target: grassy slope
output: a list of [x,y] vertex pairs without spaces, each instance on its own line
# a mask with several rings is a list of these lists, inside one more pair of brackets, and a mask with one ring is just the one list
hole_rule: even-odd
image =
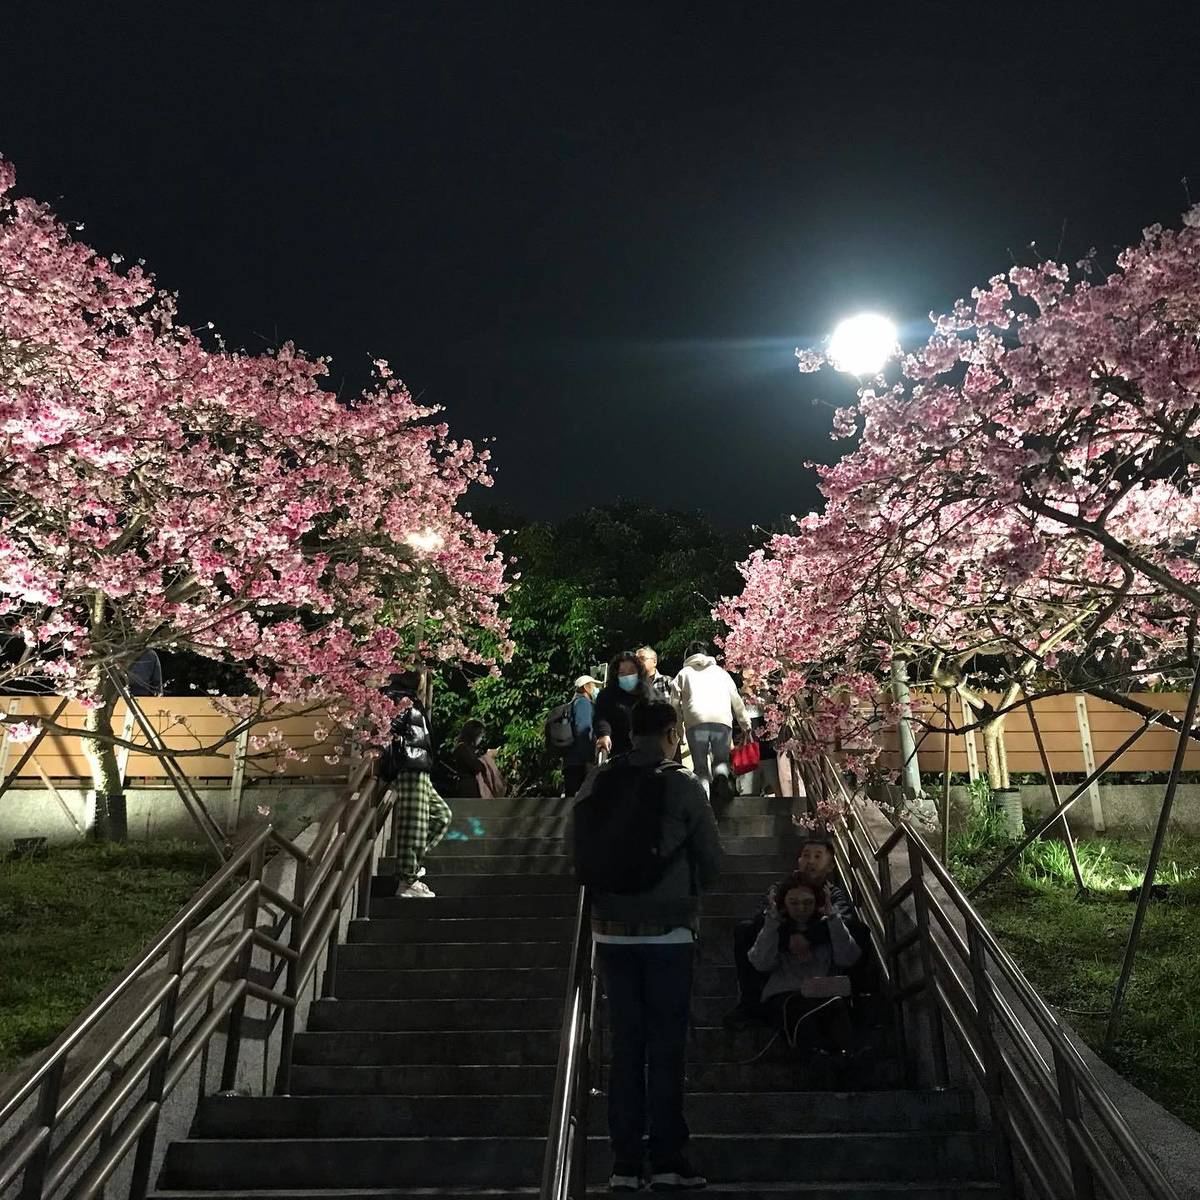
[[122,847],[85,844],[53,850],[47,860],[0,863],[0,1063],[0,1070],[7,1070],[24,1057],[49,1044],[91,1000],[124,967],[212,871],[212,859],[201,848],[181,843],[143,843]]
[[[1020,871],[980,899],[980,911],[1041,993],[1098,1052],[1103,1041],[1107,1015],[1135,909],[1124,890],[1140,881],[1149,847],[1132,841],[1107,840],[1080,844],[1086,880],[1096,889],[1087,899],[1078,900],[1062,846],[1052,845],[1044,855],[1032,854]],[[1200,876],[1200,841],[1171,839],[1157,879],[1173,881],[1167,901],[1154,902],[1149,910],[1119,1037],[1108,1059],[1113,1067],[1186,1122],[1200,1129]],[[979,877],[987,853],[960,860],[955,874],[968,883]]]

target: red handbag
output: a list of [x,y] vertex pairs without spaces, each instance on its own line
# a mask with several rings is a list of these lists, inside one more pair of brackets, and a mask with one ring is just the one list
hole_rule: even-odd
[[739,776],[747,774],[755,770],[760,764],[761,754],[759,742],[752,736],[746,738],[741,744],[734,747],[731,752],[731,763],[734,774]]

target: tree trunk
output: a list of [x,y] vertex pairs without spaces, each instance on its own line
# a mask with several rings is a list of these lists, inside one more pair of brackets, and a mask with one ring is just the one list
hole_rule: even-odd
[[123,780],[116,756],[116,749],[111,741],[87,737],[86,733],[94,733],[110,740],[114,733],[112,720],[117,701],[116,688],[106,674],[98,671],[92,680],[95,695],[101,700],[100,705],[85,712],[82,748],[91,768],[96,800],[96,811],[93,835],[96,840],[124,843],[128,837],[126,804],[123,790]]
[[998,718],[981,723],[981,731],[984,745],[985,761],[989,785],[993,790],[1009,787],[1006,750],[1004,740],[1004,718]]

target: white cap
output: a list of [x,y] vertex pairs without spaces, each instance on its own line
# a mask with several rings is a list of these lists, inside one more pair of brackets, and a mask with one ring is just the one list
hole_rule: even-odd
[[574,688],[579,689],[588,684],[595,684],[602,687],[603,685],[600,681],[586,674],[578,677],[574,682]]

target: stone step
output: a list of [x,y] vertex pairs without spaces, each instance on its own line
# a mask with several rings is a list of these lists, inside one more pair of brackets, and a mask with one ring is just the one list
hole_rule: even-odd
[[[555,996],[566,990],[566,968],[507,968],[498,966],[452,972],[421,969],[402,971],[376,970],[339,970],[336,979],[336,996],[343,1000],[438,999],[508,999]],[[693,996],[734,996],[737,988],[733,966],[702,964],[695,971]]]
[[[545,1132],[549,1119],[550,1099],[537,1096],[391,1096],[280,1096],[264,1097],[210,1096],[201,1103],[194,1133],[202,1138],[345,1137],[405,1136],[434,1131],[445,1137],[466,1136],[484,1129],[497,1136],[536,1136]],[[784,1132],[830,1132],[926,1130],[967,1130],[971,1125],[969,1092],[948,1091],[698,1094],[688,1099],[687,1118],[693,1134],[730,1133],[743,1129]],[[602,1136],[605,1120],[603,1101],[590,1105],[591,1131]]]
[[[535,895],[577,895],[579,886],[568,868],[541,871],[541,863],[548,860],[497,860],[504,868],[504,873],[492,872],[493,860],[460,858],[429,863],[425,880],[438,897],[453,898],[476,896]],[[722,892],[762,897],[771,885],[778,882],[784,873],[768,862],[769,870],[750,869],[764,861],[755,855],[745,864],[735,859],[725,860],[730,870],[722,874],[719,884]],[[373,883],[373,892],[378,898],[395,894],[395,877],[379,876]]]
[[502,965],[517,968],[568,967],[571,947],[567,942],[555,940],[508,943],[484,942],[479,943],[349,944],[340,947],[338,955],[338,970],[390,970],[426,969],[447,970],[471,969]]
[[[575,803],[574,799],[560,797],[544,798],[523,796],[498,799],[461,798],[446,798],[457,819],[477,818],[486,822],[490,818],[510,819],[515,818],[538,819],[567,817]],[[771,796],[738,796],[728,803],[714,807],[718,820],[734,818],[780,815],[791,816],[794,801],[788,797]]]
[[291,1085],[293,1095],[381,1095],[406,1094],[416,1096],[432,1095],[487,1096],[528,1095],[549,1097],[554,1086],[555,1066],[479,1066],[415,1065],[382,1067],[312,1066],[301,1065],[293,1067]]
[[[227,1140],[194,1139],[169,1146],[164,1167],[164,1183],[171,1188],[217,1188],[235,1181],[238,1188],[273,1187],[336,1188],[389,1186],[402,1179],[409,1186],[438,1188],[536,1186],[540,1178],[545,1140],[539,1137],[386,1138],[360,1137],[343,1139],[306,1139],[298,1138]],[[987,1178],[987,1147],[979,1135],[959,1132],[936,1134],[907,1131],[901,1133],[803,1134],[763,1136],[701,1135],[691,1138],[689,1153],[713,1181],[754,1183],[792,1180],[801,1168],[808,1181],[892,1180],[941,1181]],[[610,1167],[606,1138],[589,1138],[588,1177],[594,1185],[606,1180]]]
[[[427,1031],[371,1031],[369,1038],[360,1029],[297,1033],[293,1058],[294,1064],[307,1066],[498,1065],[550,1065],[557,1062],[560,1030],[549,1027],[542,1029]],[[825,1067],[825,1060],[797,1060],[776,1031],[762,1026],[730,1031],[720,1027],[701,1027],[690,1030],[688,1042],[689,1070],[716,1065],[771,1064],[803,1070]],[[856,1062],[853,1072],[874,1078],[873,1071],[884,1059],[878,1056]],[[606,1062],[610,1056],[611,1042],[604,1036],[601,1049]]]
[[[534,918],[574,917],[577,905],[577,893],[541,894],[476,895],[459,897],[438,896],[433,900],[378,896],[372,898],[370,911],[372,919],[384,921],[398,918],[413,920],[419,914],[419,920],[442,919],[529,917]],[[723,891],[705,895],[701,901],[702,911],[707,916],[752,916],[755,910],[755,897],[747,893],[728,893]],[[438,881],[430,868],[430,885],[436,893]]]
[[[574,936],[574,917],[493,917],[422,919],[417,916],[409,918],[354,920],[349,927],[348,943],[379,945],[390,943],[474,943],[481,942],[562,941]],[[753,916],[759,905],[750,901],[740,916],[703,916],[701,922],[701,948],[717,944],[730,945],[734,926],[740,920]],[[409,904],[407,912],[421,912],[420,906]]]
[[[709,1184],[705,1194],[725,1200],[998,1200],[1001,1193],[997,1184],[986,1182],[963,1182],[947,1185],[916,1183],[893,1184],[850,1181],[846,1182],[767,1184]],[[403,1189],[386,1187],[361,1189],[332,1189],[180,1190],[161,1189],[150,1194],[150,1200],[436,1200],[538,1200],[541,1191],[535,1188],[517,1189]],[[612,1194],[605,1186],[587,1188],[589,1200],[610,1200]]]
[[334,1066],[389,1066],[445,1064],[454,1065],[552,1066],[557,1063],[561,1030],[547,1027],[543,1030],[374,1032],[367,1038],[359,1032],[304,1032],[296,1035],[293,1059],[295,1065]]
[[[569,831],[569,816],[495,817],[460,816],[456,811],[446,840],[455,841],[464,839],[470,841],[483,837],[522,838],[566,838]],[[718,821],[722,836],[736,837],[761,836],[775,837],[796,836],[796,828],[789,813],[771,815],[727,815]]]
[[[488,856],[515,857],[527,862],[536,859],[559,857],[568,858],[571,852],[569,841],[564,838],[499,837],[486,836],[464,840],[444,840],[430,852],[427,862],[448,858]],[[785,867],[794,859],[794,854],[789,856],[789,848],[800,840],[798,832],[795,836],[722,836],[721,840],[723,852],[730,857],[749,855],[767,855],[777,858],[783,857]]]
[[341,1030],[379,1031],[423,1030],[428,1031],[557,1029],[561,1024],[564,1001],[562,996],[531,999],[527,998],[507,1000],[455,999],[429,1000],[317,1000],[309,1010],[308,1029],[314,1032]]
[[[851,1180],[843,1182],[728,1184],[710,1182],[705,1194],[723,1200],[998,1200],[1001,1191],[996,1183],[981,1181],[962,1181],[945,1185],[933,1183],[877,1183]],[[535,1188],[513,1189],[408,1189],[386,1187],[374,1188],[215,1190],[161,1189],[150,1194],[150,1200],[538,1200],[541,1191]],[[589,1188],[586,1193],[589,1200],[610,1200],[612,1193],[602,1186]]]

